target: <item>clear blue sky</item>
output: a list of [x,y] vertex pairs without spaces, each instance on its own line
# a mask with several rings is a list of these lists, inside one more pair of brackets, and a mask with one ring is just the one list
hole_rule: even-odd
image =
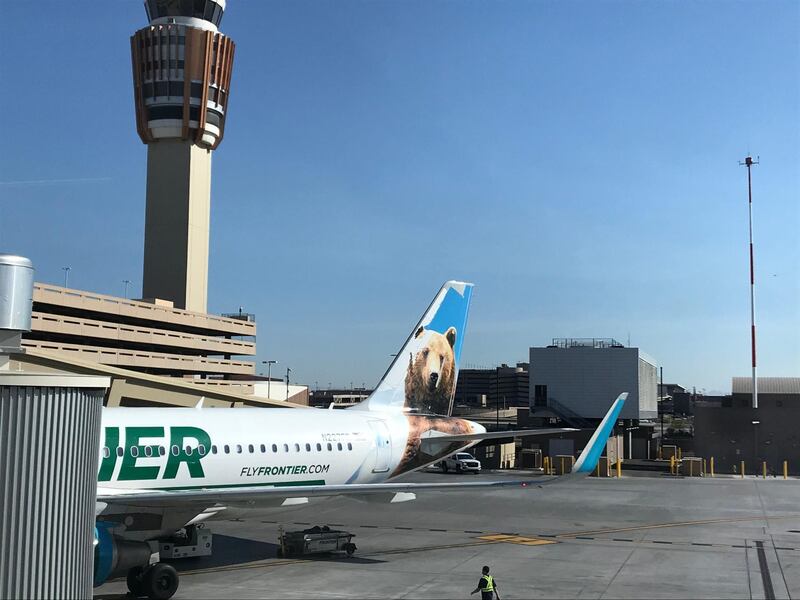
[[[663,364],[666,380],[729,392],[731,376],[750,374],[746,170],[736,164],[750,152],[762,158],[754,177],[760,375],[800,375],[800,44],[799,2],[282,1],[230,0],[221,29],[238,43],[225,139],[214,156],[209,308],[214,313],[243,309],[257,314],[259,359],[277,359],[279,373],[289,366],[297,380],[314,385],[373,385],[442,281],[459,277],[476,283],[463,363],[488,366],[527,359],[527,348],[557,337],[613,337],[639,346]],[[0,65],[4,91],[0,167],[0,248],[33,258],[39,282],[63,282],[63,265],[71,265],[70,286],[122,296],[125,278],[141,293],[146,151],[135,131],[128,39],[147,22],[141,1],[4,2]]]

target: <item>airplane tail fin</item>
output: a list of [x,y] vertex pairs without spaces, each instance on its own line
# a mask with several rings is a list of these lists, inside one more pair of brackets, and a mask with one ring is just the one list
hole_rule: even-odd
[[395,357],[377,387],[367,400],[352,408],[356,409],[378,411],[402,411],[423,414],[435,414],[449,416],[451,412],[473,284],[456,281],[448,281],[441,288]]
[[595,470],[599,461],[601,455],[606,446],[609,437],[622,409],[629,393],[625,392],[619,395],[597,428],[579,457],[573,466],[571,474],[589,474]]

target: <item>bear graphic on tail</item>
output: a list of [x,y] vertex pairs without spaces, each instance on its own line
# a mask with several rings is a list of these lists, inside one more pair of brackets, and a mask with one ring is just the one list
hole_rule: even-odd
[[409,364],[405,380],[405,392],[406,406],[415,412],[425,414],[449,415],[455,381],[455,366],[454,349],[457,333],[455,327],[451,327],[443,334],[420,326],[414,336],[421,344],[417,351],[409,353]]

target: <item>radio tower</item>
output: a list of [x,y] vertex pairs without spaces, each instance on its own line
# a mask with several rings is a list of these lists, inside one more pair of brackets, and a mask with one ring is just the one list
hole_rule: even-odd
[[149,25],[131,36],[131,45],[137,132],[148,148],[143,286],[143,297],[171,300],[176,307],[206,313],[210,212],[211,153],[222,140],[229,95],[234,49],[234,41],[217,31],[225,8],[225,0],[145,0]]
[[750,268],[751,331],[752,380],[752,408],[758,409],[757,383],[756,350],[756,338],[754,302],[754,248],[753,241],[752,208],[751,171],[752,165],[759,164],[758,161],[753,161],[752,156],[747,156],[744,162],[740,162],[739,164],[747,167],[748,179],[749,225],[749,246]]

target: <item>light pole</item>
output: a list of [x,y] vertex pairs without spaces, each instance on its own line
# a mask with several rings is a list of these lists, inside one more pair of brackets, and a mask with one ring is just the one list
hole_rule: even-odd
[[271,399],[270,393],[271,373],[271,366],[277,362],[276,360],[265,360],[267,361],[262,361],[262,364],[267,364],[268,366],[268,398]]
[[122,281],[125,286],[125,291],[124,296],[127,300],[128,296],[128,287],[131,282],[131,281],[126,279]]
[[289,375],[291,371],[291,369],[287,367],[286,376],[286,400],[288,400],[289,394]]
[[68,280],[69,272],[71,269],[71,267],[67,266],[61,268],[64,272],[64,288],[68,287]]
[[752,408],[757,410],[758,406],[757,379],[756,348],[756,335],[754,301],[754,251],[753,234],[752,211],[751,170],[752,165],[756,165],[760,163],[753,160],[751,156],[747,156],[744,162],[740,162],[739,164],[747,167],[748,177],[748,198],[749,220],[749,252],[750,274],[750,297],[751,319],[751,347],[752,369]]

